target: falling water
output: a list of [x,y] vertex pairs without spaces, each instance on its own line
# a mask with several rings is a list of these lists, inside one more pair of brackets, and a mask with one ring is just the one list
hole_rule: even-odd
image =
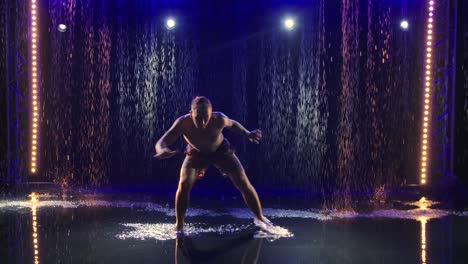
[[[48,176],[64,185],[71,183],[92,186],[101,186],[108,183],[111,173],[116,182],[139,175],[140,179],[149,179],[152,175],[152,158],[155,140],[170,126],[177,116],[184,113],[193,94],[196,71],[194,67],[197,58],[195,46],[191,39],[178,41],[176,33],[167,31],[161,27],[156,19],[147,19],[154,5],[148,10],[143,6],[137,7],[128,1],[107,2],[81,1],[51,1],[49,2],[50,24],[50,48],[51,52],[50,85],[46,92],[44,129],[48,143],[45,152]],[[62,34],[55,29],[59,23],[65,23],[68,27],[68,31]],[[162,165],[171,165],[169,162]]]
[[[50,1],[48,8],[50,15],[49,49],[50,53],[49,86],[45,91],[43,128],[45,132],[44,157],[48,175],[62,184],[69,182],[95,186],[111,183],[140,182],[160,182],[175,178],[182,157],[162,162],[151,161],[154,143],[179,115],[184,114],[193,95],[203,92],[214,99],[215,107],[252,129],[258,127],[264,131],[262,145],[252,147],[243,141],[236,146],[250,177],[257,186],[279,189],[301,189],[329,194],[335,204],[325,207],[347,207],[353,192],[366,197],[380,197],[386,185],[403,183],[415,173],[414,154],[417,147],[417,121],[419,76],[409,70],[418,67],[417,57],[408,56],[419,47],[392,26],[399,15],[400,3],[396,1],[321,1],[302,4],[299,12],[300,26],[291,32],[286,32],[254,16],[256,9],[272,4],[268,1],[248,8],[238,3],[229,10],[229,14],[216,16],[225,27],[220,35],[201,34],[209,20],[199,24],[197,18],[174,31],[168,31],[161,24],[158,5],[149,1],[136,4],[129,1]],[[60,23],[66,23],[69,30],[63,34],[54,29]],[[265,11],[272,18],[277,14]],[[183,148],[180,141],[175,148]]]
[[297,177],[293,174],[294,142],[294,129],[297,110],[295,107],[298,97],[294,90],[297,86],[295,76],[297,68],[294,51],[288,44],[287,39],[280,35],[281,32],[275,32],[263,38],[260,47],[260,71],[258,91],[259,126],[265,130],[265,134],[261,148],[261,154],[267,163],[261,165],[260,173],[268,176],[265,184],[282,188],[284,188],[287,183],[280,181],[280,176]]
[[[44,89],[43,101],[46,102],[43,107],[42,121],[43,133],[43,141],[48,141],[48,144],[43,144],[44,151],[43,158],[43,167],[51,177],[65,185],[72,179],[80,175],[75,175],[76,147],[75,148],[77,138],[76,131],[76,105],[75,94],[73,90],[73,78],[70,78],[74,72],[73,53],[74,44],[70,44],[66,41],[59,41],[65,36],[52,34],[51,36],[60,38],[57,41],[51,40],[50,45],[50,50],[61,51],[51,53],[51,64],[50,79],[53,81],[50,89]],[[61,23],[66,23],[71,31],[75,28],[75,22],[72,18],[76,16],[76,3],[73,1],[55,1],[49,5],[51,24],[55,26]],[[67,38],[72,41],[72,35]],[[50,28],[51,31],[56,28]]]
[[[298,69],[298,84],[297,117],[295,127],[294,164],[301,164],[295,167],[295,175],[311,189],[330,180],[325,177],[329,176],[327,172],[330,168],[325,155],[329,152],[329,144],[327,141],[327,130],[329,113],[328,94],[326,89],[325,70],[323,66],[326,54],[325,47],[325,35],[319,25],[324,25],[323,22],[316,23],[318,17],[323,19],[323,14],[319,17],[320,12],[324,11],[320,8],[316,8],[312,14],[304,18],[305,26],[301,30],[300,55]],[[319,32],[319,37],[320,41],[317,41],[317,32]]]
[[[394,3],[370,1],[366,3],[345,0],[340,3],[321,1],[315,5],[307,6],[313,11],[301,13],[301,32],[295,32],[300,41],[300,47],[284,38],[284,32],[273,32],[264,37],[261,41],[258,91],[259,123],[266,133],[260,161],[261,173],[265,180],[278,186],[312,190],[332,193],[333,207],[348,207],[350,196],[356,194],[365,198],[380,197],[386,185],[399,184],[413,177],[415,156],[408,156],[415,151],[416,126],[413,121],[417,110],[417,87],[419,83],[417,74],[409,75],[409,68],[417,64],[408,55],[408,49],[416,49],[393,28],[400,6]],[[295,56],[296,47],[301,51]]]
[[355,189],[354,184],[359,184],[359,181],[353,181],[353,176],[360,177],[362,173],[359,167],[357,156],[360,152],[363,143],[359,133],[360,129],[359,114],[359,98],[358,94],[359,82],[359,67],[360,63],[358,55],[359,41],[358,35],[359,31],[358,16],[359,18],[359,9],[357,5],[357,1],[349,0],[351,1],[344,0],[342,3],[341,17],[342,37],[341,52],[342,60],[341,83],[341,93],[339,99],[340,106],[338,132],[337,147],[338,151],[337,164],[337,176],[339,187],[336,202],[338,198],[344,201],[343,206],[347,207],[349,204],[350,191]]

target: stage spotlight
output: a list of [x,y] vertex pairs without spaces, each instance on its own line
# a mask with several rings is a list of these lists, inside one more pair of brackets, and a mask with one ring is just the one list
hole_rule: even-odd
[[68,27],[64,24],[59,24],[57,28],[59,32],[66,32],[67,28]]
[[294,29],[295,25],[295,23],[294,19],[290,18],[286,18],[284,21],[284,26],[287,30],[291,30]]
[[172,18],[168,18],[166,21],[166,25],[167,29],[173,29],[175,27],[176,23],[176,21]]
[[403,30],[407,30],[409,26],[409,24],[407,20],[402,20],[400,24],[400,26]]

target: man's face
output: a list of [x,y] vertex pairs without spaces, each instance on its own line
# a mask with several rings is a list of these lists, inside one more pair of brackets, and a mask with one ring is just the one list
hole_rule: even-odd
[[191,116],[195,126],[198,128],[205,129],[208,124],[211,118],[212,112],[212,107],[208,105],[198,105],[191,108]]

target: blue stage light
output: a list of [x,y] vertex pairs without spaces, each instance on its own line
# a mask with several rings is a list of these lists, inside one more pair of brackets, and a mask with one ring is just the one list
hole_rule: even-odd
[[409,26],[409,24],[407,20],[402,20],[400,24],[400,26],[403,30],[407,30]]
[[172,18],[168,18],[166,21],[166,27],[169,29],[173,29],[175,27],[176,23],[176,21]]
[[295,25],[295,22],[293,18],[286,18],[284,21],[284,26],[287,30],[291,30],[294,29]]
[[68,27],[64,24],[59,24],[57,28],[58,30],[58,31],[62,32],[66,32],[67,28]]

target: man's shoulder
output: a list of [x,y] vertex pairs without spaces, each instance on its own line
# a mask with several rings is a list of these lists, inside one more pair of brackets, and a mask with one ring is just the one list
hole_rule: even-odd
[[190,118],[190,114],[185,114],[177,118],[178,121],[182,121]]
[[229,119],[224,113],[220,112],[213,112],[212,114],[212,118],[215,122],[219,126],[224,128],[229,121]]
[[212,112],[212,118],[223,119],[227,118],[227,117],[224,113],[220,112]]
[[174,123],[177,125],[182,125],[187,122],[187,120],[191,119],[190,118],[190,115],[188,114],[184,114],[186,115],[183,115],[177,118]]

